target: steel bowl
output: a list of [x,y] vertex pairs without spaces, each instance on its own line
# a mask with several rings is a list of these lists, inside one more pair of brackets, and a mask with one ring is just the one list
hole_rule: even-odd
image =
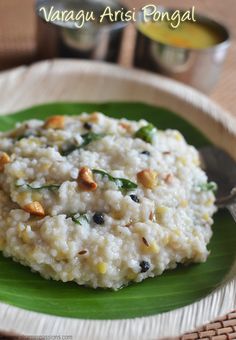
[[[58,20],[46,24],[53,30],[58,32],[52,36],[57,36],[59,41],[57,46],[59,57],[75,57],[79,58],[100,60],[112,62],[116,62],[119,56],[122,40],[124,28],[126,27],[127,23],[121,21],[113,22],[108,22],[101,24],[95,21],[85,22],[84,27],[78,28],[72,20],[67,22]],[[40,9],[43,7],[49,10],[53,6],[55,10],[65,10],[77,12],[84,10],[85,12],[90,11],[94,11],[96,17],[103,13],[104,9],[108,6],[113,10],[118,10],[122,7],[125,8],[120,3],[110,0],[50,0],[37,0],[36,5],[36,11],[39,17],[45,22],[45,17]]]
[[[187,48],[182,48],[159,42],[148,37],[139,30],[139,24],[143,21],[142,12],[139,12],[138,20],[136,25],[137,31],[137,36],[134,60],[135,66],[163,74],[172,78],[190,85],[207,94],[215,85],[219,77],[230,43],[230,38],[229,31],[221,24],[203,15],[196,14],[196,18],[197,22],[207,25],[216,31],[222,38],[219,43],[211,47],[201,49]],[[172,13],[176,10],[167,8],[158,8],[159,11],[167,11]]]

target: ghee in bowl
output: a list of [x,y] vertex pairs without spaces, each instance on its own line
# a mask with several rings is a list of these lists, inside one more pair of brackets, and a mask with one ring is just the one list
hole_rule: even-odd
[[224,40],[222,34],[209,25],[205,23],[196,22],[188,21],[182,23],[176,28],[171,27],[170,23],[166,21],[160,21],[156,22],[150,21],[148,22],[143,22],[139,24],[138,28],[140,32],[155,41],[165,44],[177,47],[191,49],[203,49],[214,46],[220,43]]
[[[152,21],[145,20],[141,10],[139,20],[136,24],[137,33],[134,57],[134,66],[151,71],[159,73],[190,85],[207,94],[216,84],[230,44],[230,36],[226,27],[212,19],[198,14],[194,18],[182,21],[176,27],[176,21],[166,18],[159,20],[152,19]],[[173,9],[161,8],[162,12],[173,13]]]

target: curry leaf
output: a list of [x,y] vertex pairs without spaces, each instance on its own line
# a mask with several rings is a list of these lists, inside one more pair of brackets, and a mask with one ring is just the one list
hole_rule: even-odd
[[69,145],[68,147],[61,151],[61,155],[63,156],[67,156],[73,152],[73,151],[78,150],[85,147],[91,143],[92,142],[99,140],[105,136],[105,134],[99,134],[91,132],[90,132],[80,136],[84,139],[83,140],[82,144],[78,146],[74,144]]
[[153,137],[156,131],[156,129],[153,124],[149,124],[141,128],[136,132],[134,136],[135,138],[139,138],[145,141],[145,142],[152,143]]
[[29,184],[25,184],[21,185],[16,185],[17,188],[24,188],[24,187],[30,190],[34,190],[37,191],[46,189],[49,190],[55,190],[59,189],[61,185],[53,184],[44,185],[39,187],[34,187]]
[[88,222],[88,218],[87,214],[81,214],[77,213],[77,214],[70,216],[71,217],[73,222],[77,224],[82,225],[84,221],[85,222]]
[[208,183],[204,183],[197,186],[199,187],[201,191],[209,191],[216,192],[218,188],[217,184],[214,182],[210,182]]
[[80,148],[82,148],[86,146],[92,142],[99,140],[105,136],[105,134],[99,134],[91,132],[87,133],[83,135],[82,134],[83,142],[80,146]]
[[119,189],[124,190],[132,190],[137,188],[137,184],[127,179],[123,178],[117,178],[112,176],[106,172],[102,170],[94,169],[92,170],[94,174],[99,174],[103,177],[107,177],[110,181],[115,182]]

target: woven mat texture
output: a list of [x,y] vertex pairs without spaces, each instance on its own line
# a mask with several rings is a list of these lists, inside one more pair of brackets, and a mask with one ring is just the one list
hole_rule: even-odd
[[31,62],[35,59],[37,50],[36,35],[36,20],[34,14],[34,0],[0,0],[0,70],[23,63],[27,63]]
[[225,316],[220,318],[217,320],[207,325],[202,327],[196,331],[195,332],[186,334],[180,337],[171,339],[172,340],[227,340],[235,340],[236,338],[236,311],[232,311],[232,312]]
[[[33,61],[36,57],[37,50],[36,35],[36,19],[34,15],[34,0],[0,0],[0,70],[20,63],[27,63]],[[208,15],[225,23],[229,28],[231,32],[231,46],[224,68],[221,78],[210,96],[214,100],[227,109],[236,117],[236,17],[236,0],[228,0],[224,1],[220,0],[162,0],[159,4],[173,7],[190,7],[194,5],[197,11]],[[197,331],[172,340],[194,340],[198,339],[207,340],[217,340],[236,339],[236,310],[218,320],[207,325]],[[124,66],[128,67],[132,67],[132,56],[134,45],[135,32],[132,26],[127,29],[126,37],[123,46],[123,52],[120,59],[120,63]],[[137,8],[147,4],[147,0],[124,0],[123,2],[128,6]],[[0,339],[8,339],[5,335],[0,335]]]

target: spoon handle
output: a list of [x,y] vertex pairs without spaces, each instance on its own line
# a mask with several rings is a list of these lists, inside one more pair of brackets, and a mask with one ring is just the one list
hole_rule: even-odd
[[216,204],[219,208],[223,208],[227,207],[229,209],[230,206],[236,204],[236,187],[232,189],[230,195],[226,196],[222,198],[220,198],[216,200]]
[[234,203],[232,204],[227,206],[227,207],[235,221],[236,223],[236,203]]

